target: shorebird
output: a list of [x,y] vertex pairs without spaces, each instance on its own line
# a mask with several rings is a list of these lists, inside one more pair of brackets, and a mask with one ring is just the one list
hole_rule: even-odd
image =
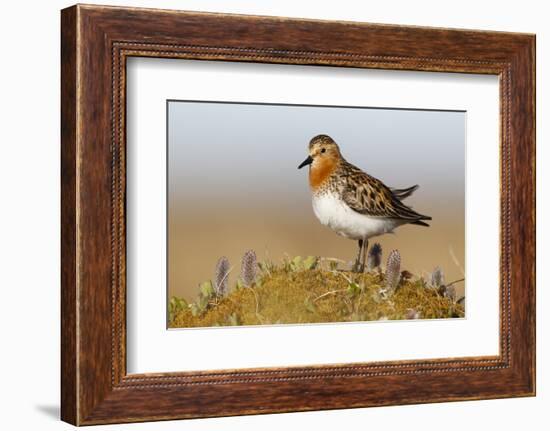
[[386,233],[392,233],[395,228],[405,224],[429,226],[424,220],[431,220],[431,217],[420,214],[401,202],[417,189],[418,185],[402,189],[389,188],[381,181],[369,175],[345,160],[336,142],[329,135],[316,135],[309,143],[309,156],[298,166],[298,170],[309,165],[309,182],[312,195],[312,204],[314,212],[321,224],[330,228],[341,236],[358,241],[359,251],[352,270],[356,272],[364,272],[366,255],[369,239]]

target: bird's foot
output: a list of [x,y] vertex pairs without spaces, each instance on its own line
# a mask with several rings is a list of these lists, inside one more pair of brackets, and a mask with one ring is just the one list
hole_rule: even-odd
[[365,264],[360,263],[359,261],[355,261],[354,265],[352,266],[351,271],[355,273],[363,273],[365,268]]

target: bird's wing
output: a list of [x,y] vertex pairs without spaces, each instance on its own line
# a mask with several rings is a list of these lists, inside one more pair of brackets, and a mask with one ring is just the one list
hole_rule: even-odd
[[345,203],[356,212],[366,215],[395,218],[410,222],[422,220],[430,220],[430,217],[419,214],[412,209],[401,202],[398,197],[394,195],[390,189],[379,180],[369,175],[352,165],[349,164],[344,170],[342,187],[341,191],[342,197]]

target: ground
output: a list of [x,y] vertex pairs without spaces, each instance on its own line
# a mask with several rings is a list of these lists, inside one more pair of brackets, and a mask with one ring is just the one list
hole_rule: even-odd
[[277,265],[261,263],[253,282],[246,286],[241,281],[226,293],[218,294],[210,281],[202,284],[196,302],[189,303],[180,298],[172,297],[169,306],[169,326],[173,328],[245,325],[288,324],[385,320],[445,318],[464,317],[463,300],[456,301],[449,293],[449,286],[433,286],[428,282],[405,271],[400,272],[399,280],[392,285],[388,285],[389,276],[379,267],[361,274],[338,269],[337,264],[312,257],[304,259],[297,257]]

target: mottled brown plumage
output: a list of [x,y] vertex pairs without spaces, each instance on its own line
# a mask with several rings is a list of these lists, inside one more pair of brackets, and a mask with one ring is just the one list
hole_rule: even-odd
[[[378,216],[397,219],[418,224],[423,220],[431,220],[431,217],[419,214],[409,207],[401,202],[400,197],[403,198],[409,196],[405,193],[399,193],[389,188],[381,181],[376,178],[369,175],[342,158],[338,168],[332,173],[340,179],[336,184],[337,189],[345,203],[356,212],[371,216]],[[416,189],[417,185],[405,190]]]

